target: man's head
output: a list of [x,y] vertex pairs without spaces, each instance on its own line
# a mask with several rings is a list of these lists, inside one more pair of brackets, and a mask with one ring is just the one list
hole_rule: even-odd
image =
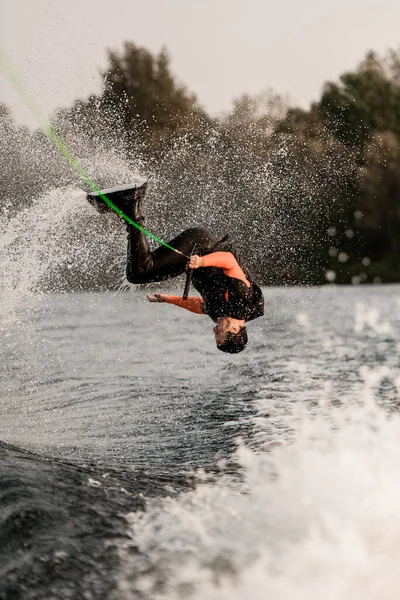
[[225,352],[232,353],[237,353],[243,351],[248,341],[247,333],[244,320],[240,320],[229,317],[222,317],[218,319],[216,326],[213,329],[218,349]]

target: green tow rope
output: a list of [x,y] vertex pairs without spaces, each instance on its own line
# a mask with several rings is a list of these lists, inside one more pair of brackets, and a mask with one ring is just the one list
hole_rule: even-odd
[[0,46],[0,64],[7,77],[19,94],[23,101],[37,121],[47,137],[52,141],[57,148],[59,152],[68,162],[72,168],[79,176],[108,206],[128,223],[156,241],[160,244],[181,255],[189,259],[189,257],[171,246],[138,224],[120,210],[108,197],[101,193],[100,189],[90,178],[80,165],[78,160],[69,150],[59,135],[55,131],[50,122],[37,103],[35,102]]

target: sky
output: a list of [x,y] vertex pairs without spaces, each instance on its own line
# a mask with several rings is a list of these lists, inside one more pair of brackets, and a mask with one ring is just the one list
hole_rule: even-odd
[[[271,89],[289,99],[290,104],[306,108],[320,96],[324,82],[337,80],[342,72],[354,69],[370,48],[383,55],[389,48],[400,49],[400,0],[194,0],[0,0],[0,45],[44,111],[49,115],[55,108],[69,106],[78,98],[84,99],[94,92],[100,92],[102,84],[101,72],[106,66],[106,52],[108,48],[121,51],[124,41],[131,41],[157,53],[165,45],[170,53],[172,70],[178,79],[197,95],[199,102],[209,113],[216,115],[229,110],[233,99],[244,93],[255,94]],[[11,86],[0,72],[0,102],[9,105],[16,122],[34,127],[36,123]]]

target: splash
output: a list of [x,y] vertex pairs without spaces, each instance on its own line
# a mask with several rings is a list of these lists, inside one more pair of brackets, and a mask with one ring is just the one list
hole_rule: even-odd
[[[124,278],[125,244],[123,227],[115,215],[100,217],[85,201],[84,185],[46,138],[40,132],[30,133],[23,129],[17,129],[4,117],[0,122],[0,165],[4,175],[0,192],[0,295],[1,299],[0,318],[2,331],[24,311],[33,295],[45,291],[57,291],[117,288]],[[113,148],[111,140],[99,139],[95,145],[92,140],[70,129],[67,140],[83,167],[100,186],[109,186],[142,178],[140,160],[130,163],[117,146]]]
[[85,194],[74,186],[50,190],[34,199],[31,205],[10,219],[2,216],[0,224],[3,233],[0,239],[0,293],[1,301],[0,318],[3,328],[16,319],[20,310],[28,304],[33,295],[47,291],[55,291],[95,287],[101,272],[105,286],[107,282],[107,272],[119,256],[118,264],[125,253],[120,247],[122,240],[113,221],[95,219],[92,210],[85,200]]
[[8,220],[3,217],[0,224],[3,232],[0,241],[0,278],[1,316],[3,320],[14,318],[19,305],[29,298],[41,280],[48,271],[50,265],[54,266],[60,256],[58,241],[61,236],[61,230],[65,228],[65,222],[71,214],[76,204],[77,194],[76,190],[63,191],[59,190],[48,193],[34,202],[32,207],[21,211],[18,216]]
[[381,598],[396,598],[399,585],[400,528],[397,523],[400,498],[400,416],[396,413],[389,414],[373,400],[375,387],[387,373],[381,369],[363,369],[364,401],[336,409],[322,401],[314,415],[308,410],[294,410],[290,422],[294,435],[290,443],[275,445],[269,453],[239,445],[235,458],[243,475],[242,482],[225,475],[215,482],[200,481],[195,491],[150,505],[146,513],[128,515],[135,547],[140,551],[141,560],[131,560],[126,550],[121,552],[124,566],[119,588],[127,599],[139,592],[146,598],[233,600],[247,597],[258,600],[269,597],[275,600],[307,600],[328,599],[377,600]]

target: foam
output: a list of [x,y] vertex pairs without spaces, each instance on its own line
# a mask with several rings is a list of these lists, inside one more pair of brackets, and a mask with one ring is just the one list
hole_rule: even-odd
[[[146,558],[142,571],[135,569],[125,553],[121,553],[125,565],[120,584],[126,598],[138,590],[146,597],[176,599],[184,597],[199,600],[237,600],[247,597],[253,599],[295,600],[332,599],[370,600],[397,598],[400,581],[398,562],[400,554],[400,527],[398,517],[400,498],[400,416],[396,413],[390,414],[373,401],[374,388],[382,378],[388,376],[387,368],[363,369],[364,389],[357,402],[335,409],[323,401],[314,412],[296,407],[287,419],[294,433],[290,442],[268,446],[268,453],[239,445],[235,458],[242,469],[243,482],[225,475],[215,482],[200,481],[195,491],[151,505],[145,513],[127,515],[135,545]],[[398,384],[398,373],[392,373],[393,380]]]

